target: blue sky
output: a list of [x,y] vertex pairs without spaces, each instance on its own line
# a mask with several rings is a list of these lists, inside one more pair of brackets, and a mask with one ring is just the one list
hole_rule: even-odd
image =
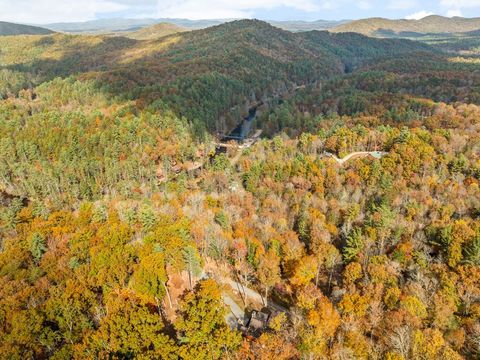
[[451,16],[480,17],[480,0],[295,0],[0,0],[0,20],[27,23],[41,23],[83,21],[101,18],[119,17],[182,18],[198,19],[227,18],[256,18],[274,20],[312,20],[325,19],[329,20],[354,19],[378,16],[390,18],[419,18],[432,14]]

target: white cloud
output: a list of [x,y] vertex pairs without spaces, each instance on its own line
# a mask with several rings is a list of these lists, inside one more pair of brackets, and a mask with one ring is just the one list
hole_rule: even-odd
[[157,16],[161,17],[199,19],[248,18],[253,16],[255,10],[269,10],[280,7],[287,7],[306,12],[313,12],[318,10],[331,8],[332,4],[330,1],[300,0],[235,0],[231,1],[217,0],[160,0],[158,4],[158,9]]
[[446,7],[459,9],[457,8],[471,8],[480,7],[480,0],[441,0],[439,5]]
[[446,16],[451,17],[458,16],[462,16],[462,9],[469,9],[480,8],[480,0],[440,0],[440,4],[446,11]]
[[372,4],[368,1],[360,1],[357,3],[357,7],[360,9],[364,10],[368,10],[372,8]]
[[[281,7],[289,8],[305,12],[313,12],[338,8],[338,0],[0,0],[0,20],[24,23],[39,23],[68,22],[92,20],[103,14],[110,14],[123,11],[127,13],[138,14],[140,9],[147,17],[171,17],[197,19],[228,18],[244,18],[253,17],[257,10],[270,10]],[[362,0],[363,5],[367,4],[368,0]]]
[[419,20],[431,15],[434,15],[434,13],[423,10],[418,12],[417,12],[407,16],[405,18],[409,20]]
[[60,1],[54,0],[19,0],[15,1],[5,0],[0,0],[0,20],[22,23],[43,23],[62,22],[83,21],[95,19],[98,14],[120,11],[127,9],[127,5],[118,3],[113,0],[64,0]]
[[362,0],[355,3],[356,7],[362,10],[368,10],[372,8],[372,5],[370,1]]
[[448,10],[446,14],[447,17],[462,17],[462,11],[457,9],[458,10],[451,9],[453,10]]
[[392,10],[406,10],[415,8],[418,4],[419,3],[415,0],[391,0],[389,4],[388,3],[388,8]]

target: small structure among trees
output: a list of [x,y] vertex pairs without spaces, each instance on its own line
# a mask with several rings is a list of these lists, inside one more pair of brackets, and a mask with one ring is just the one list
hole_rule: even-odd
[[260,311],[253,310],[246,324],[240,327],[240,330],[247,336],[259,337],[268,327],[269,322],[272,318],[272,314],[270,310],[265,308]]

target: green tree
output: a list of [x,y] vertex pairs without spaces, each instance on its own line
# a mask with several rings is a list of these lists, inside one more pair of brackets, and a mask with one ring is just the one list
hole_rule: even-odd
[[202,270],[201,259],[196,248],[190,245],[183,249],[183,256],[186,268],[189,274],[189,278],[190,288],[192,288],[192,277],[201,275]]
[[101,321],[99,328],[84,340],[76,353],[76,358],[111,358],[134,359],[177,359],[177,349],[174,343],[164,331],[163,321],[156,311],[152,311],[152,307],[130,292],[125,290],[116,294],[112,294],[108,300],[106,308],[106,315]]
[[1,219],[5,224],[8,229],[12,229],[16,226],[18,222],[18,218],[17,216],[23,206],[21,199],[17,198],[13,199],[9,207],[1,210],[4,210],[0,213],[1,215]]
[[346,262],[352,261],[360,252],[363,248],[362,232],[360,228],[356,228],[351,231],[346,240],[346,245],[343,249],[343,257]]
[[[132,276],[131,280],[132,287],[139,293],[146,296],[151,299],[154,299],[159,307],[160,302],[168,291],[166,284],[168,280],[167,271],[166,273],[164,256],[162,252],[154,251],[154,252],[140,255],[140,261]],[[146,247],[151,249],[151,245]]]
[[224,171],[230,167],[230,162],[226,154],[221,153],[214,158],[212,167],[214,171]]
[[218,211],[215,215],[214,219],[216,223],[217,223],[223,228],[221,229],[228,230],[230,227],[229,220],[227,216],[224,211]]
[[142,226],[144,230],[148,232],[149,231],[153,230],[157,220],[155,214],[150,206],[145,206],[141,207],[139,214],[139,219]]
[[194,291],[191,291],[186,294],[180,305],[179,318],[175,324],[180,344],[180,354],[182,358],[202,360],[219,359],[224,355],[234,350],[239,346],[241,339],[239,334],[229,328],[225,321],[226,310],[222,300],[220,291],[217,285],[214,281],[209,279],[199,282]]
[[464,250],[465,254],[464,258],[466,263],[478,266],[479,264],[480,266],[480,234],[478,234]]
[[29,250],[32,256],[37,263],[40,261],[43,255],[46,251],[47,250],[45,238],[41,235],[42,234],[36,233],[34,234],[33,234],[29,241]]

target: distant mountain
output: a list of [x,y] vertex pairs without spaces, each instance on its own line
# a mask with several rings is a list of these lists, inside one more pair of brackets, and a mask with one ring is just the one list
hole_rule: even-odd
[[480,18],[466,18],[456,17],[450,18],[432,15],[419,20],[405,20],[407,19],[394,20],[382,18],[373,18],[358,20],[343,24],[330,29],[331,32],[343,33],[346,32],[354,32],[370,36],[381,37],[413,37],[426,34],[463,33],[475,31],[480,29]]
[[331,21],[325,20],[318,20],[310,22],[306,21],[267,21],[272,25],[282,29],[294,32],[300,32],[316,30],[327,30],[341,25],[349,22],[350,20]]
[[[160,23],[167,23],[191,30],[201,29],[222,24],[231,20],[228,19],[206,20],[170,19],[166,18],[156,19],[129,19],[116,18],[112,19],[103,19],[85,22],[71,23],[64,23],[48,24],[44,27],[57,31],[73,33],[106,33],[115,32],[136,31],[142,28],[154,25]],[[276,27],[293,32],[300,32],[316,30],[326,30],[349,22],[349,20],[331,21],[323,20],[311,21],[313,22],[301,21],[266,21]]]
[[106,32],[129,31],[134,31],[144,27],[156,24],[158,21],[151,19],[130,19],[114,18],[112,19],[102,19],[83,22],[61,23],[46,24],[45,27],[54,31],[74,33],[99,33]]
[[[161,23],[154,25],[139,29],[139,30],[131,32],[127,32],[124,36],[132,39],[141,40],[152,40],[160,38],[169,35],[182,32],[188,31],[188,29],[179,26],[174,24],[166,23]],[[118,33],[119,35],[123,35],[122,33]]]
[[51,34],[54,32],[44,28],[33,26],[17,24],[13,23],[3,22],[0,21],[0,36],[15,35],[46,35]]
[[183,28],[194,29],[200,29],[220,24],[224,22],[224,20],[199,20],[177,19],[152,19],[148,18],[144,19],[132,19],[114,18],[112,19],[102,19],[84,22],[64,23],[57,23],[44,25],[47,28],[56,31],[72,33],[104,33],[134,31],[160,23],[169,23]]

